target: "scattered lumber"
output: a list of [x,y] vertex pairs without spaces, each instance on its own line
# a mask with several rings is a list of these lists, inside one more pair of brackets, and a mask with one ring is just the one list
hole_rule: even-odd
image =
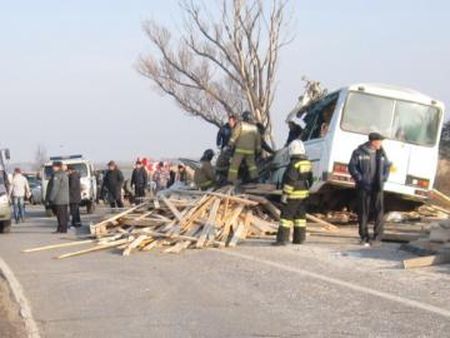
[[450,263],[450,220],[442,220],[432,225],[428,237],[421,238],[402,246],[401,249],[411,252],[423,257],[414,258],[402,261],[405,269],[422,267]]
[[403,265],[404,269],[408,269],[415,268],[432,266],[442,264],[450,263],[450,253],[444,253],[442,254],[433,255],[427,256],[414,258],[403,260]]
[[85,249],[58,255],[57,260],[86,254],[103,250],[119,250],[125,257],[135,252],[142,251],[148,252],[156,248],[164,248],[164,252],[178,253],[189,248],[201,249],[211,247],[233,247],[247,238],[266,237],[273,236],[277,231],[280,212],[274,205],[264,198],[255,199],[243,194],[235,194],[230,187],[213,192],[204,192],[189,190],[174,190],[161,196],[153,197],[136,206],[107,218],[96,224],[90,225],[91,239],[80,241],[46,246],[24,250],[24,252],[33,252],[68,247],[85,244],[94,244]]

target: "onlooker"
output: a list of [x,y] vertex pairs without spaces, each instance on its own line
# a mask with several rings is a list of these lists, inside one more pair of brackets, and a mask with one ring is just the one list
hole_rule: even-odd
[[57,229],[55,233],[67,233],[67,228],[69,220],[68,207],[70,201],[69,198],[69,180],[67,174],[63,170],[63,163],[58,161],[53,163],[52,167],[54,173],[50,192],[49,193],[49,201],[53,207],[56,214],[58,225]]
[[28,181],[26,177],[21,173],[21,168],[15,168],[12,180],[11,179],[10,194],[13,202],[13,206],[15,221],[18,225],[19,221],[24,222],[25,214],[25,198],[29,197],[31,193]]
[[217,136],[216,143],[218,148],[222,150],[223,149],[228,146],[229,141],[231,137],[233,128],[236,126],[237,122],[236,116],[234,115],[230,115],[228,119],[228,122],[223,125],[219,130]]
[[169,180],[169,174],[166,170],[163,162],[159,162],[159,163],[153,176],[153,179],[156,185],[156,191],[159,191],[167,188]]
[[137,161],[135,167],[132,174],[131,183],[131,187],[134,187],[135,193],[135,200],[136,204],[142,203],[145,197],[145,192],[147,187],[148,181],[148,176],[147,171],[144,167],[141,161]]
[[178,173],[176,179],[176,181],[187,184],[187,174],[185,166],[180,164],[179,166],[178,164]]
[[80,210],[79,205],[81,201],[81,190],[80,175],[73,166],[68,166],[69,190],[69,206],[71,217],[71,225],[74,227],[81,227],[81,223]]
[[361,243],[365,246],[370,246],[371,242],[368,229],[369,216],[373,215],[375,219],[374,233],[373,238],[374,244],[378,244],[382,239],[384,227],[384,198],[383,194],[384,184],[388,179],[390,166],[387,156],[382,146],[383,136],[378,133],[371,133],[369,136],[369,141],[359,146],[353,153],[349,165],[349,170],[356,184],[358,196],[358,211],[359,233],[361,239]]
[[114,161],[110,161],[108,164],[108,170],[105,175],[103,182],[102,193],[104,193],[106,188],[108,193],[109,203],[112,208],[123,208],[122,193],[122,188],[124,181],[124,177],[122,173],[118,168]]

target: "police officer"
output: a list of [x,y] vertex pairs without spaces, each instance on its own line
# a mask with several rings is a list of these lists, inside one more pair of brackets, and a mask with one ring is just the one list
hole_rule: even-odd
[[275,245],[286,245],[289,240],[291,226],[294,228],[293,239],[293,244],[303,244],[306,238],[306,203],[309,196],[309,189],[313,182],[312,167],[311,163],[307,158],[303,142],[299,140],[295,140],[289,146],[289,154],[291,159],[287,169],[283,177],[283,188],[281,217]]
[[234,153],[231,162],[228,174],[228,181],[233,184],[237,183],[240,164],[245,160],[248,168],[250,179],[254,182],[258,177],[258,171],[255,159],[256,155],[261,153],[261,136],[256,125],[250,123],[251,119],[251,113],[247,111],[242,114],[242,120],[233,130],[229,143],[230,147],[234,147]]
[[201,159],[201,167],[196,170],[194,176],[194,182],[198,188],[202,190],[206,190],[215,186],[216,184],[216,179],[214,169],[211,162],[215,154],[212,149],[207,149],[204,153]]
[[[383,192],[384,188],[384,184],[388,178],[391,165],[382,146],[384,138],[381,134],[374,132],[369,134],[369,141],[359,146],[353,153],[350,161],[348,167],[350,173],[355,182],[358,196],[358,211],[359,233],[362,245],[366,246],[370,246],[371,244],[378,245],[382,240],[384,224],[384,196]],[[373,215],[375,219],[374,234],[371,239],[368,230],[369,215]]]

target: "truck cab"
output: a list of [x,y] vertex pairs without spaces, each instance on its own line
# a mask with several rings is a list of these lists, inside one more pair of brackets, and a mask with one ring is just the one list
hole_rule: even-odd
[[[80,206],[85,206],[89,215],[95,211],[95,205],[97,198],[97,182],[94,165],[91,161],[84,159],[82,155],[74,155],[66,157],[59,156],[51,157],[49,162],[44,165],[41,172],[42,182],[42,199],[46,202],[48,184],[53,174],[52,163],[55,161],[60,161],[67,166],[72,166],[80,174],[81,192],[81,201]],[[47,216],[51,216],[52,213],[51,208],[52,207],[45,203]]]

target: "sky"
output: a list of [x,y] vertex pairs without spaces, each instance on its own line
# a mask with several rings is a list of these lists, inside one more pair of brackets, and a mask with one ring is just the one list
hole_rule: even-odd
[[[0,0],[0,147],[9,147],[14,161],[32,161],[38,145],[44,146],[50,155],[84,154],[88,158],[98,161],[116,160],[131,161],[138,156],[149,156],[154,158],[199,157],[204,149],[215,147],[216,127],[188,116],[168,97],[161,95],[150,81],[137,73],[135,67],[138,57],[152,50],[141,28],[143,21],[152,18],[176,31],[181,29],[181,15],[177,0],[71,0],[14,1]],[[277,140],[281,143],[286,137],[285,117],[295,104],[303,85],[301,79],[303,75],[320,81],[331,90],[354,83],[365,82],[389,83],[413,88],[442,101],[450,107],[449,81],[450,77],[450,24],[448,18],[450,2],[437,0],[422,1],[416,0],[377,1],[357,0],[293,0],[292,23],[293,42],[281,51],[276,96],[272,110]]]

